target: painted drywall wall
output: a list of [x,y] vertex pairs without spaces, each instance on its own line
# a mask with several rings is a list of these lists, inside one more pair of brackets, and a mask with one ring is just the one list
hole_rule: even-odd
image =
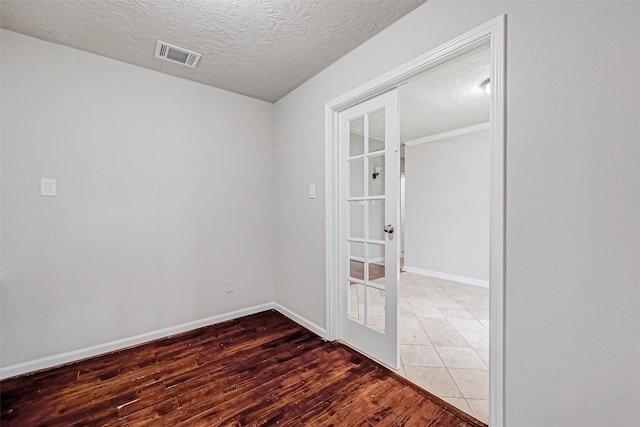
[[405,215],[405,268],[425,270],[482,281],[489,281],[489,232],[490,146],[489,129],[437,141],[405,147],[406,210]]
[[[272,301],[274,297],[274,207],[272,127],[273,105],[156,72],[2,30],[2,366],[6,366],[132,336]],[[57,197],[39,197],[40,178],[57,178]]]
[[[635,396],[640,395],[640,318],[637,314],[640,301],[640,220],[639,162],[640,156],[640,57],[638,53],[640,2],[489,2],[429,1],[295,90],[276,104],[275,123],[277,216],[276,301],[319,324],[325,325],[324,140],[324,103],[502,14],[507,14],[506,287],[506,426],[535,427],[626,425],[635,423],[640,416]],[[307,184],[316,182],[318,198],[310,201],[305,194]]]

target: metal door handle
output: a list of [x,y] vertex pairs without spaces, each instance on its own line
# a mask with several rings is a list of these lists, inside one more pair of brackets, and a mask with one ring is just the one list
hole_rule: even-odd
[[384,232],[386,233],[393,234],[394,232],[394,226],[392,225],[386,225],[384,228]]

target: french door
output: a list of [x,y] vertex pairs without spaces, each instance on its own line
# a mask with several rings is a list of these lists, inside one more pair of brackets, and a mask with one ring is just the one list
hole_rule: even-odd
[[399,275],[399,183],[400,176],[399,117],[398,94],[395,89],[342,111],[339,115],[339,155],[340,251],[340,277],[343,282],[340,293],[340,336],[344,341],[392,368],[397,369],[399,364],[398,339],[398,317],[397,298]]

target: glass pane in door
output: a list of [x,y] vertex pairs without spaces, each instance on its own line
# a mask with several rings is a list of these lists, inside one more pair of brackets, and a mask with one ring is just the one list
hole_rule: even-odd
[[364,117],[362,116],[350,121],[350,136],[349,153],[349,157],[352,157],[364,154]]
[[367,280],[367,285],[375,285],[380,287],[384,287],[386,270],[385,265],[385,246],[378,244],[367,244],[367,269],[368,273]]
[[348,237],[352,239],[364,239],[364,220],[365,216],[364,213],[365,201],[349,201],[348,206],[349,212]]
[[367,236],[368,240],[384,241],[385,237],[384,229],[385,211],[385,201],[381,199],[368,200],[368,234]]
[[385,172],[384,168],[385,162],[385,155],[377,155],[375,156],[368,157],[368,182],[369,196],[381,196],[385,194]]
[[349,279],[356,279],[364,281],[364,243],[354,242],[350,242],[349,245],[350,254],[349,265]]
[[364,285],[353,282],[348,282],[349,292],[348,317],[353,320],[359,323],[364,323],[364,303],[365,305],[364,296]]
[[363,157],[358,159],[350,160],[349,165],[350,182],[349,195],[351,197],[363,197],[365,189],[364,182],[364,161]]
[[385,110],[383,109],[368,114],[369,121],[368,144],[368,152],[371,153],[386,149],[385,148]]
[[369,287],[367,289],[367,299],[366,303],[368,303],[366,325],[378,331],[383,332],[385,331],[385,291]]

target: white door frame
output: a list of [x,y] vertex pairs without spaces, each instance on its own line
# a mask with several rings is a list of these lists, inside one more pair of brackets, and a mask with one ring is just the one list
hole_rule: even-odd
[[417,58],[325,104],[325,172],[326,290],[326,338],[332,341],[341,337],[339,321],[339,294],[342,281],[339,275],[339,240],[338,236],[339,212],[338,189],[339,149],[338,116],[339,112],[395,87],[426,70],[489,41],[491,52],[491,109],[490,113],[491,157],[490,228],[490,426],[495,427],[504,427],[504,341],[505,241],[505,68],[506,16],[502,15]]

